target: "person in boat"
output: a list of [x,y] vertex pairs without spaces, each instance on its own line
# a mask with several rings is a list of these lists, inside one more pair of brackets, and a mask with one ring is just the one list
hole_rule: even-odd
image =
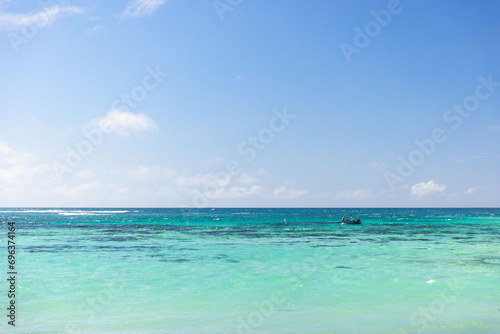
[[343,216],[341,220],[342,222],[346,221],[345,216]]
[[348,220],[349,221],[353,221],[353,219],[351,215]]

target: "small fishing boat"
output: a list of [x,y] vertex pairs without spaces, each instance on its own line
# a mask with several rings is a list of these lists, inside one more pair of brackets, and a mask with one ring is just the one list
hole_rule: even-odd
[[361,224],[361,220],[359,219],[355,220],[348,220],[336,222],[332,222],[334,223],[345,224]]

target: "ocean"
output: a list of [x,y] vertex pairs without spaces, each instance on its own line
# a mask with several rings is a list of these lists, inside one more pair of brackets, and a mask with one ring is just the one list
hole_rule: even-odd
[[[108,209],[6,209],[0,209],[0,221],[2,277],[0,305],[3,311],[0,333],[212,333],[217,334],[264,333],[500,333],[500,208],[385,209],[136,209],[132,208]],[[15,242],[14,270],[8,267],[8,239]],[[362,220],[360,225],[336,224],[345,215]],[[15,326],[9,325],[9,302],[15,302]],[[15,298],[8,298],[8,291],[12,291],[12,275],[15,279]],[[16,230],[9,239],[9,227]]]

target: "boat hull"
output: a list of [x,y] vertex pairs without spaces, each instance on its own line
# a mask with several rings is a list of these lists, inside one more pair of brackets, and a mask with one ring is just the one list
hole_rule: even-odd
[[361,224],[361,222],[358,218],[358,220],[352,221],[343,221],[335,222],[333,223],[346,224]]

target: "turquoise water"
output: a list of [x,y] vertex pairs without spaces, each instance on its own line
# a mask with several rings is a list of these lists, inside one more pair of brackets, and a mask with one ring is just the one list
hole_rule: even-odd
[[[7,279],[7,220],[16,222],[17,264],[17,316],[15,329],[7,325],[6,311],[0,326],[0,333],[321,333],[498,333],[500,329],[500,209],[0,209],[3,274]],[[344,215],[361,219],[362,225],[330,224]],[[8,304],[6,279],[1,278],[1,306],[4,311]]]

